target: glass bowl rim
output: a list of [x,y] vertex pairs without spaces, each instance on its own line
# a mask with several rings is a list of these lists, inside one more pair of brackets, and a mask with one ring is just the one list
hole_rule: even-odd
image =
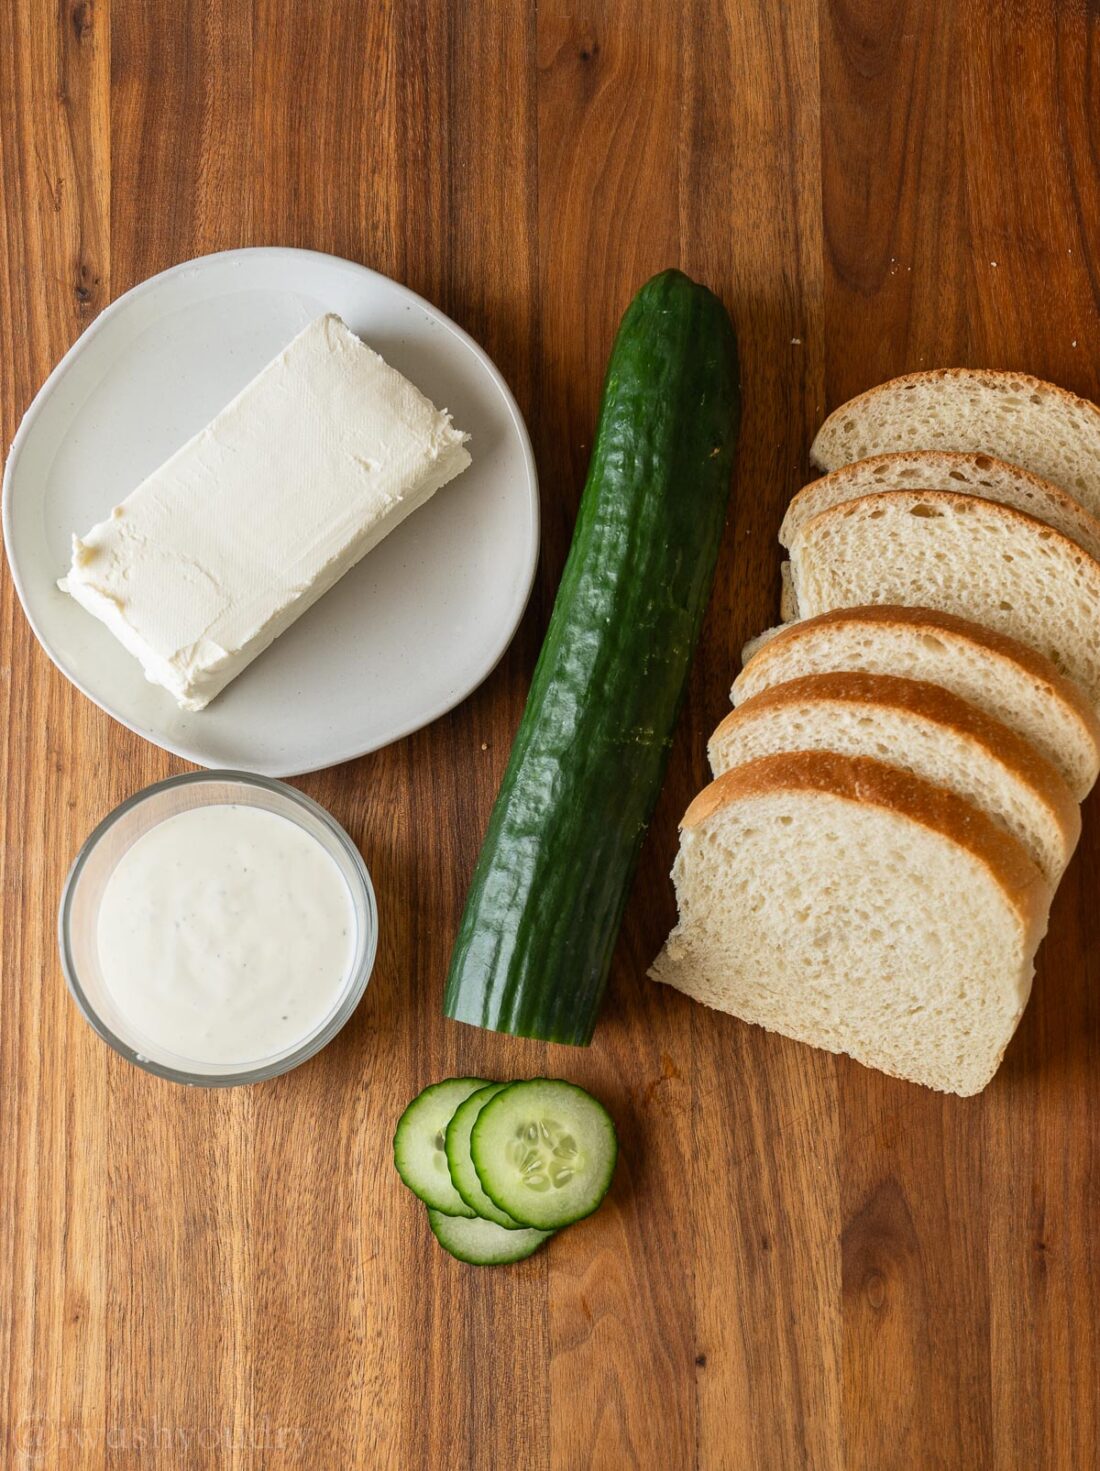
[[[347,832],[329,811],[305,793],[283,781],[238,769],[213,769],[185,773],[157,781],[131,794],[99,821],[79,848],[64,882],[58,913],[58,938],[62,967],[68,989],[85,1020],[112,1050],[139,1069],[179,1084],[208,1088],[223,1088],[264,1081],[292,1070],[320,1052],[347,1023],[366,990],[377,957],[378,919],[375,891],[366,862]],[[368,931],[362,962],[350,978],[340,1001],[326,1023],[297,1048],[272,1061],[241,1067],[238,1071],[216,1075],[189,1072],[145,1057],[116,1035],[101,1018],[82,987],[70,944],[70,918],[75,885],[94,850],[121,817],[153,796],[177,787],[228,782],[270,792],[287,799],[319,820],[344,852],[359,882],[366,913]]]

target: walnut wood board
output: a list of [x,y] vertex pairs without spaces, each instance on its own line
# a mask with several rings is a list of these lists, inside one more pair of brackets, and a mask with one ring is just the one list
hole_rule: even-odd
[[[0,398],[5,445],[47,371],[105,304],[142,278],[198,253],[248,244],[302,245],[360,260],[407,283],[455,317],[497,359],[529,420],[541,475],[544,547],[537,589],[522,630],[496,673],[459,709],[407,741],[301,782],[359,842],[380,891],[381,948],[367,999],[334,1045],[295,1074],[249,1090],[190,1092],[132,1070],[95,1039],[64,991],[53,932],[58,890],[78,843],[114,803],[184,766],[113,723],[56,674],[31,637],[4,569],[0,607],[3,949],[0,1026],[0,1460],[5,1467],[460,1468],[830,1471],[1092,1466],[1100,1438],[1100,812],[1087,811],[1083,843],[1059,893],[1033,999],[1001,1073],[981,1098],[946,1099],[712,1014],[643,978],[674,916],[668,874],[679,816],[705,777],[704,738],[724,711],[740,644],[777,616],[778,525],[822,413],[858,390],[903,370],[951,364],[1023,368],[1100,397],[1100,11],[1084,0],[819,0],[538,0],[310,0],[295,7],[269,0],[0,2]],[[603,1023],[586,1052],[503,1039],[443,1021],[439,1003],[450,944],[569,544],[611,333],[634,288],[669,263],[707,280],[731,306],[741,341],[745,410],[738,477],[715,592],[663,794],[627,913]],[[414,1091],[445,1074],[549,1072],[573,1078],[605,1098],[621,1126],[622,1164],[606,1208],[520,1267],[479,1272],[445,1258],[389,1165],[393,1121]]]

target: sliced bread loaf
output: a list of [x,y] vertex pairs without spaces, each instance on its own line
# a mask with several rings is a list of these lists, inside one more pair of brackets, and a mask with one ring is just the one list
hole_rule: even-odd
[[873,606],[842,609],[790,625],[761,643],[732,686],[731,697],[735,707],[768,689],[801,676],[852,671],[899,676],[935,684],[979,707],[1024,738],[1058,770],[1078,801],[1088,793],[1100,772],[1100,722],[1077,685],[1060,674],[1050,660],[1018,641],[963,618],[925,608]]
[[894,489],[940,489],[971,494],[1009,506],[1026,513],[1060,531],[1095,558],[1100,559],[1100,521],[1057,486],[1016,466],[986,455],[927,451],[879,455],[847,465],[805,486],[791,501],[778,537],[783,545],[789,546],[800,525],[821,511],[869,493]]
[[681,919],[651,971],[652,978],[750,1022],[933,1088],[965,1095],[980,1091],[993,1075],[1028,999],[1036,950],[1045,930],[1051,890],[1021,848],[962,798],[878,761],[817,752],[768,757],[734,769],[707,787],[692,804],[683,820],[680,851],[673,870]]
[[971,496],[939,491],[890,491],[850,501],[817,514],[800,528],[791,546],[791,563],[800,616],[809,617],[839,608],[881,603],[928,607],[970,618],[1036,648],[1082,687],[1094,708],[1100,707],[1100,563],[1052,528],[1016,510]]
[[950,369],[910,374],[884,383],[845,403],[826,419],[811,446],[811,462],[825,472],[872,455],[914,449],[969,451],[996,456],[1055,483],[1078,500],[1091,514],[1100,515],[1100,408],[1056,386],[1026,374],[988,370]]
[[707,751],[715,776],[761,756],[809,750],[873,757],[912,772],[963,797],[1018,840],[1052,885],[1057,883],[1071,857],[1080,834],[1080,812],[1074,797],[1056,770],[1027,741],[971,703],[933,684],[889,675],[844,672],[806,675],[764,691],[730,712],[712,735]]

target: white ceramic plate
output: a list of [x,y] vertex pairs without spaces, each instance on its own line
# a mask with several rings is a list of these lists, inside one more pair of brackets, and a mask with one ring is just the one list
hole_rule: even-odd
[[[58,365],[29,408],[9,453],[3,481],[3,526],[9,561],[25,612],[44,650],[68,678],[110,715],[164,749],[210,768],[235,767],[279,777],[319,769],[376,749],[437,718],[467,696],[492,670],[514,633],[529,595],[538,551],[538,484],[526,426],[504,381],[486,354],[447,317],[407,289],[360,265],[306,250],[261,248],[215,254],[182,264],[137,286],[106,309]],[[55,587],[69,564],[70,536],[85,531],[226,404],[311,318],[333,311],[470,433],[471,466],[374,550],[201,713],[182,713],[99,623]]]

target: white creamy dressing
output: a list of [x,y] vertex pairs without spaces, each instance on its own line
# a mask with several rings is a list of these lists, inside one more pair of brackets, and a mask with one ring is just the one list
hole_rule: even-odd
[[107,882],[98,913],[98,949],[104,984],[126,1021],[151,1043],[185,1058],[207,1063],[247,1063],[274,1056],[307,1039],[329,1015],[342,993],[356,950],[356,920],[351,893],[334,859],[315,838],[290,819],[250,805],[223,804],[198,807],[172,816],[146,832],[128,849]]

